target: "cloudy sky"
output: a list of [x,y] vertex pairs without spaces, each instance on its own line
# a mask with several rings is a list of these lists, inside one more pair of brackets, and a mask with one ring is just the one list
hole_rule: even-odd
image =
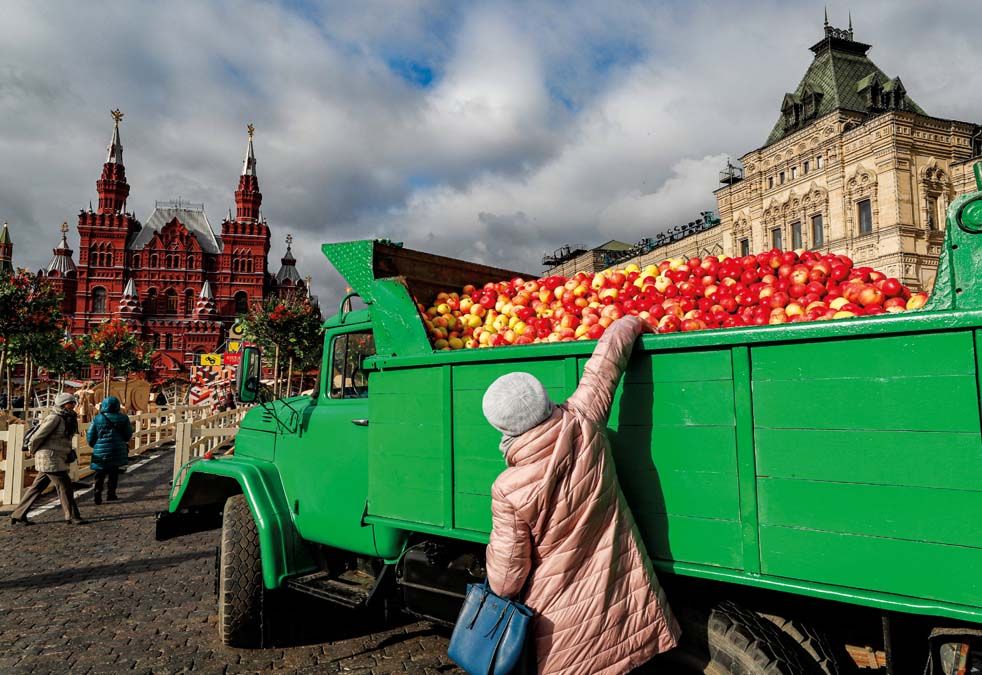
[[[131,208],[145,221],[155,201],[176,198],[203,202],[216,229],[230,206],[241,166],[247,122],[254,121],[263,210],[273,230],[272,270],[278,269],[285,234],[293,233],[301,274],[313,274],[316,293],[333,304],[341,282],[319,252],[319,243],[377,236],[403,241],[411,247],[537,272],[542,254],[569,242],[593,245],[612,238],[635,242],[714,207],[718,172],[725,162],[761,145],[777,117],[782,94],[796,86],[822,33],[822,3],[771,0],[736,2],[509,2],[450,2],[362,0],[355,2],[36,2],[0,0],[0,220],[10,221],[16,264],[35,269],[48,263],[63,219],[75,225],[78,210],[95,198],[95,187],[111,131],[110,108],[119,107],[127,114],[122,127]],[[982,3],[969,1],[870,0],[852,5],[855,38],[872,44],[871,58],[890,76],[899,75],[913,99],[934,116],[982,122],[982,72],[978,42]],[[832,25],[845,27],[848,4],[831,2],[828,6]]]

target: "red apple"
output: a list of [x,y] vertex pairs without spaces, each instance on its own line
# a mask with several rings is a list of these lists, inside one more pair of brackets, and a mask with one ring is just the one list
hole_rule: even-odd
[[913,310],[920,309],[926,305],[928,298],[927,293],[923,292],[912,293],[910,298],[907,302],[907,310]]
[[886,300],[883,305],[885,312],[892,313],[902,312],[907,310],[907,301],[900,297],[891,297]]

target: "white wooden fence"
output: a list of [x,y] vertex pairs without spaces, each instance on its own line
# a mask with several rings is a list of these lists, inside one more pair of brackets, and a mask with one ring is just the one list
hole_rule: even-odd
[[176,424],[174,467],[173,475],[176,482],[182,465],[195,457],[200,457],[233,439],[237,432],[239,423],[249,407],[239,407],[234,409],[217,413],[195,420],[184,421]]
[[23,477],[27,462],[33,467],[33,458],[29,459],[20,451],[24,441],[25,425],[21,424],[13,424],[4,431],[0,431],[0,438],[7,446],[6,456],[3,463],[4,481],[3,490],[0,494],[0,504],[4,505],[17,504],[22,498],[24,486]]
[[[139,455],[178,439],[177,430],[181,425],[205,424],[205,428],[210,429],[216,422],[229,420],[235,427],[227,431],[226,437],[234,436],[238,421],[246,409],[228,411],[228,413],[211,414],[211,406],[174,406],[129,416],[135,432],[130,442],[130,456]],[[5,455],[0,465],[3,476],[3,488],[0,492],[0,506],[16,505],[23,495],[26,471],[34,467],[34,457],[29,458],[21,451],[26,425],[20,420],[13,419],[6,430],[0,431],[0,442],[5,443]],[[79,434],[72,440],[79,459],[71,465],[69,472],[72,479],[78,480],[94,473],[89,466],[92,452],[85,438],[89,423],[79,424]]]

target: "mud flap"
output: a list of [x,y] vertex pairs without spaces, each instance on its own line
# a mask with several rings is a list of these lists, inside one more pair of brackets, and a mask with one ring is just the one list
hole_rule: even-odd
[[207,507],[191,507],[182,509],[176,512],[162,511],[155,514],[155,541],[163,541],[193,533],[222,528],[222,512],[220,507],[209,506]]

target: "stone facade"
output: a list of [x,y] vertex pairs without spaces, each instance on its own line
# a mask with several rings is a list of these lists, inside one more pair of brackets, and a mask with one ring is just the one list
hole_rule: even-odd
[[[975,124],[933,118],[906,111],[889,111],[868,119],[852,111],[838,110],[819,119],[812,125],[744,156],[745,178],[715,191],[722,223],[719,243],[725,255],[740,255],[745,251],[758,252],[777,246],[785,249],[804,248],[828,250],[850,256],[857,264],[872,266],[916,289],[932,287],[943,239],[945,209],[956,194],[969,189]],[[700,255],[693,245],[681,255]]]

